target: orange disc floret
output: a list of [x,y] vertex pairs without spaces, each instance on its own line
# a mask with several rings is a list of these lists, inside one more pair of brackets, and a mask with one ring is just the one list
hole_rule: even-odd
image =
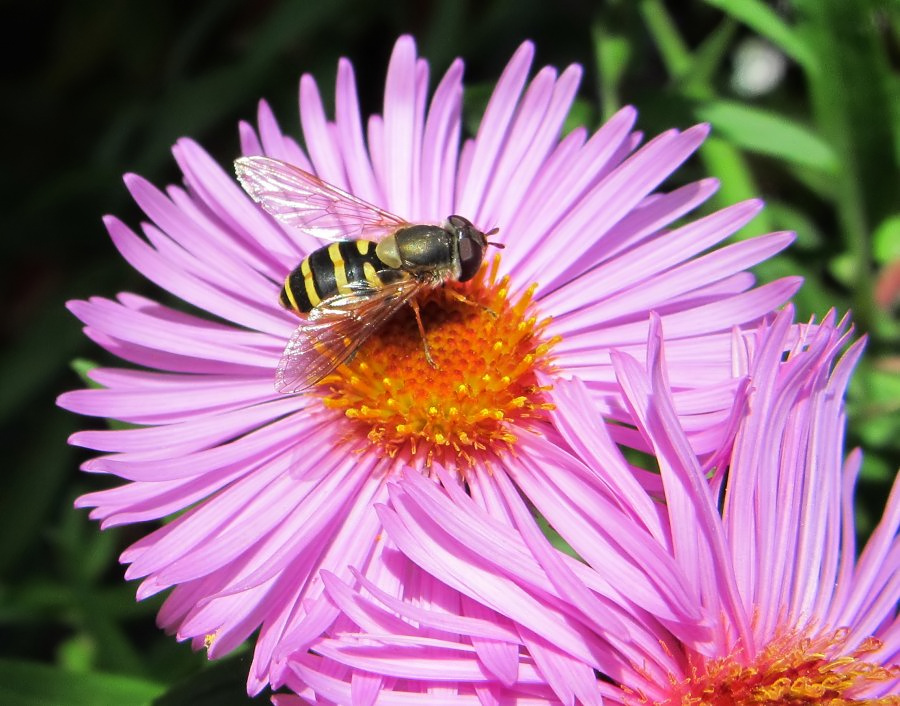
[[410,308],[398,313],[360,348],[354,359],[323,380],[319,387],[327,407],[341,410],[368,439],[392,457],[404,452],[411,457],[423,455],[426,465],[436,460],[445,465],[461,467],[472,465],[480,454],[493,456],[514,445],[517,430],[533,425],[551,406],[546,397],[547,387],[539,385],[536,372],[550,370],[550,350],[557,340],[541,337],[550,319],[537,317],[533,304],[534,284],[513,302],[509,302],[508,277],[498,278],[499,256],[473,279],[465,285],[453,282],[424,293],[419,300],[427,340],[436,368],[428,363],[415,318]]
[[[691,659],[690,675],[682,680],[672,679],[672,695],[664,700],[653,702],[657,706],[900,706],[900,696],[893,695],[871,698],[861,696],[867,685],[896,680],[900,667],[885,667],[867,660],[865,656],[880,649],[880,643],[872,637],[854,650],[845,650],[847,631],[840,629],[829,635],[810,638],[791,633],[773,640],[752,659],[746,660],[742,652],[738,651],[726,657],[708,659],[697,656]],[[642,697],[632,702],[647,704],[652,702]]]

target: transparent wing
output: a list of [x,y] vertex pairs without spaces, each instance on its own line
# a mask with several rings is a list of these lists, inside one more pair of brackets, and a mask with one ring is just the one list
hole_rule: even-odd
[[304,391],[350,359],[357,349],[424,285],[419,280],[409,277],[376,290],[361,287],[356,291],[325,300],[315,308],[308,319],[298,327],[288,343],[276,370],[275,387],[277,392],[288,394]]
[[239,158],[235,162],[235,170],[239,181],[247,193],[267,211],[283,223],[302,230],[314,237],[327,240],[378,239],[409,223],[402,219],[356,197],[291,164],[267,157],[255,156]]

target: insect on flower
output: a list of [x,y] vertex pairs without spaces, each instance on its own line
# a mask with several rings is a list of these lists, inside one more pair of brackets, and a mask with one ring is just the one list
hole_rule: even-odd
[[[277,368],[275,386],[278,393],[298,393],[312,386],[352,357],[361,345],[407,302],[414,311],[428,364],[436,368],[428,346],[416,295],[425,289],[436,287],[450,280],[464,282],[473,278],[480,268],[486,246],[504,247],[486,240],[499,229],[484,233],[462,216],[450,215],[444,225],[412,224],[346,192],[291,164],[267,157],[255,156],[236,159],[235,168],[239,181],[251,197],[280,222],[332,243],[315,250],[287,275],[280,296],[281,305],[304,318],[289,341]],[[462,301],[477,306],[460,294],[453,294]]]

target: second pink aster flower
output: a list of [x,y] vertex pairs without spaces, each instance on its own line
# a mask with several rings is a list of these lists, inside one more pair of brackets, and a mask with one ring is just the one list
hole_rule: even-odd
[[[579,450],[550,413],[558,401],[557,381],[577,376],[585,389],[583,413],[616,421],[629,418],[610,357],[613,348],[643,358],[651,309],[662,317],[668,337],[668,374],[679,419],[695,454],[711,458],[727,443],[729,414],[738,384],[731,367],[732,327],[753,323],[788,299],[799,283],[789,279],[756,288],[747,268],[786,247],[791,235],[776,234],[716,247],[755,215],[761,204],[750,201],[674,227],[716,190],[713,180],[701,181],[668,192],[656,190],[704,139],[705,126],[662,134],[641,147],[633,110],[625,108],[592,136],[581,128],[559,138],[581,71],[543,68],[528,82],[534,48],[522,44],[501,76],[475,138],[461,143],[462,62],[453,63],[428,102],[428,69],[408,37],[398,40],[388,72],[383,115],[361,121],[350,63],[339,64],[334,121],[328,120],[312,78],[300,81],[300,114],[307,151],[281,132],[265,103],[260,106],[258,129],[241,125],[241,153],[282,159],[411,222],[440,223],[457,212],[506,245],[471,283],[436,290],[420,302],[437,372],[426,363],[414,318],[403,311],[310,394],[287,396],[273,392],[274,368],[298,321],[276,303],[285,275],[322,242],[275,222],[243,193],[232,175],[189,139],[174,148],[186,185],[161,191],[135,175],[125,181],[149,219],[140,236],[113,216],[105,220],[113,241],[128,262],[156,284],[216,319],[200,318],[132,294],[69,304],[95,342],[138,368],[100,369],[91,374],[103,388],[66,393],[59,402],[73,412],[128,421],[137,429],[76,433],[72,442],[107,453],[85,464],[85,471],[118,475],[126,484],[78,499],[106,526],[179,516],[124,552],[128,578],[142,578],[139,598],[172,588],[159,617],[161,625],[219,657],[259,630],[248,688],[255,693],[277,678],[287,656],[311,649],[343,619],[335,601],[325,593],[321,571],[348,582],[366,581],[392,597],[460,601],[393,548],[374,507],[388,499],[387,482],[405,468],[452,477],[479,503],[508,522],[494,502],[514,457],[537,465],[562,450]],[[494,689],[510,684],[491,629],[472,647]],[[645,451],[648,442],[626,426],[610,425],[615,440]],[[548,479],[537,472],[520,489],[530,496]],[[689,606],[672,606],[673,621],[690,619]],[[484,307],[472,307],[447,294],[455,289]],[[650,488],[658,479],[639,477]]]
[[[790,308],[755,333],[736,338],[736,369],[747,370],[751,386],[735,397],[740,416],[733,448],[723,456],[726,470],[709,483],[710,471],[693,452],[677,417],[666,375],[660,330],[652,331],[646,369],[632,357],[614,353],[614,363],[638,431],[653,444],[663,496],[636,487],[633,469],[603,428],[573,414],[561,424],[568,438],[579,438],[580,458],[549,458],[542,474],[558,480],[560,492],[530,493],[529,498],[583,559],[579,562],[551,547],[513,484],[500,480],[497,502],[511,516],[514,530],[445,481],[444,489],[409,472],[393,488],[391,505],[380,509],[387,530],[402,552],[457,591],[509,619],[516,628],[496,639],[530,653],[521,659],[523,677],[535,668],[554,692],[545,702],[665,706],[846,705],[894,706],[900,702],[900,540],[900,479],[895,483],[879,525],[857,558],[854,531],[853,492],[862,457],[856,450],[843,460],[844,392],[863,345],[859,340],[841,355],[849,334],[831,315],[819,325],[792,329]],[[326,653],[335,661],[400,679],[439,672],[442,660],[461,678],[466,672],[465,644],[482,636],[460,616],[455,622],[443,611],[390,600],[367,585],[357,593],[329,578],[329,590],[356,618],[358,627],[333,636]],[[349,685],[321,671],[313,655],[296,654],[292,668],[298,680],[318,679],[340,701]],[[379,610],[408,620],[392,636],[376,628]],[[435,645],[426,659],[398,663],[392,651]],[[576,404],[586,399],[583,384],[560,382],[561,396]],[[532,463],[509,471],[515,482],[531,487]],[[691,607],[692,620],[673,620],[677,606]],[[561,653],[554,663],[540,653],[555,649]],[[622,629],[610,630],[608,614],[614,614]],[[663,599],[655,607],[647,596]]]

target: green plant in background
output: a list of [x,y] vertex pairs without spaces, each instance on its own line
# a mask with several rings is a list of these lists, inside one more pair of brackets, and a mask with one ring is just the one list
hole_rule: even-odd
[[[799,239],[788,253],[756,269],[762,280],[801,273],[807,281],[796,300],[800,314],[852,309],[857,329],[871,338],[851,391],[850,444],[866,448],[859,527],[866,534],[900,458],[900,323],[896,317],[900,279],[900,87],[895,65],[900,35],[900,8],[887,0],[795,0],[777,5],[756,0],[709,0],[687,4],[649,0],[557,7],[538,2],[494,1],[475,14],[453,0],[436,1],[422,14],[346,1],[329,4],[285,1],[252,10],[237,3],[202,3],[184,17],[174,3],[156,8],[108,9],[104,3],[63,5],[51,31],[27,15],[19,20],[46,57],[9,86],[22,99],[8,110],[20,139],[10,146],[6,193],[23,196],[5,212],[2,258],[11,292],[2,330],[12,341],[0,358],[0,419],[8,466],[0,504],[0,598],[5,636],[0,664],[0,703],[244,703],[245,665],[216,664],[191,677],[206,660],[157,633],[151,621],[159,602],[134,603],[134,585],[123,585],[113,559],[132,538],[114,532],[98,536],[71,507],[73,497],[95,487],[74,470],[80,458],[63,444],[76,422],[49,408],[56,392],[79,384],[66,365],[88,349],[61,304],[65,298],[141,288],[114,256],[97,218],[104,210],[129,215],[117,174],[137,170],[158,184],[170,181],[167,147],[182,133],[203,139],[225,164],[235,155],[234,119],[252,115],[257,97],[268,96],[282,116],[294,115],[292,86],[301,71],[310,70],[328,86],[337,55],[384,58],[398,33],[412,31],[435,67],[463,54],[474,80],[498,65],[525,36],[537,40],[540,63],[584,63],[587,77],[573,120],[594,126],[625,103],[635,104],[647,134],[704,120],[714,127],[696,171],[719,177],[721,188],[710,208],[761,195],[769,206],[746,230],[746,234],[795,229]],[[763,92],[744,96],[732,84],[748,46],[761,46],[783,69],[782,78]],[[476,90],[466,114],[481,115]]]
[[[897,317],[900,291],[900,124],[897,66],[891,66],[891,46],[895,49],[900,22],[896,4],[865,0],[857,2],[798,0],[782,6],[783,14],[761,0],[707,0],[706,4],[720,11],[715,28],[695,47],[690,47],[678,29],[685,23],[660,0],[640,0],[639,13],[668,74],[668,91],[649,106],[665,112],[659,102],[671,97],[677,110],[712,125],[714,134],[699,150],[707,171],[722,180],[718,206],[762,194],[768,207],[745,231],[746,235],[785,229],[797,231],[798,239],[793,249],[756,269],[765,280],[789,273],[804,275],[806,284],[795,299],[801,314],[834,307],[840,311],[852,310],[857,329],[870,335],[869,351],[851,392],[851,441],[866,447],[863,478],[871,483],[874,497],[882,496],[883,482],[895,474],[900,442],[900,322]],[[627,92],[634,47],[628,36],[615,33],[602,23],[594,24],[594,46],[603,113],[608,115]],[[723,72],[742,70],[740,48],[749,44],[767,44],[771,53],[756,60],[786,63],[792,78],[753,100],[737,99],[722,80]],[[860,524],[869,527],[864,513]]]

